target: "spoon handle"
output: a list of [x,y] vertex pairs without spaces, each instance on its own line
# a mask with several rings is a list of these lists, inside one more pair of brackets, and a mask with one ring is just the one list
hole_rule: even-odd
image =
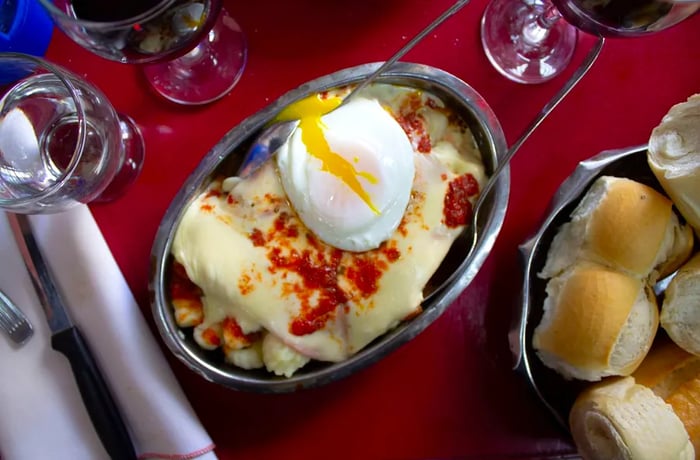
[[606,40],[602,37],[598,37],[597,42],[589,52],[585,59],[576,71],[565,84],[550,100],[540,111],[520,136],[507,151],[503,158],[499,159],[498,165],[495,169],[481,192],[478,200],[474,207],[475,212],[497,181],[497,178],[503,169],[507,166],[514,155],[529,137],[551,112],[564,98],[583,77],[591,67],[599,55]]
[[360,84],[344,99],[344,103],[375,80],[375,78],[384,72],[402,57],[427,35],[443,22],[454,14],[467,4],[471,0],[459,0],[445,11],[424,29],[416,35],[391,57]]

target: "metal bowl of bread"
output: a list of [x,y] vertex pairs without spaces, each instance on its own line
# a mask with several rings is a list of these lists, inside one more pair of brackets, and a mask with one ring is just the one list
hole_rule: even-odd
[[524,268],[522,309],[511,331],[510,340],[517,371],[523,374],[537,395],[563,428],[571,434],[584,459],[622,458],[694,458],[700,451],[700,322],[700,254],[695,240],[700,228],[700,189],[696,183],[700,168],[700,128],[693,122],[700,114],[699,95],[674,106],[651,133],[648,145],[603,152],[579,164],[571,176],[561,184],[542,227],[520,247]]
[[[174,198],[161,223],[152,250],[152,309],[160,334],[170,350],[191,369],[209,380],[234,389],[264,392],[287,392],[326,384],[366,367],[416,336],[444,312],[473,279],[491,249],[503,223],[509,195],[509,171],[499,178],[478,224],[481,229],[479,240],[471,241],[466,230],[475,198],[507,147],[502,129],[485,100],[464,82],[442,70],[419,64],[397,63],[348,102],[338,106],[347,94],[382,63],[352,67],[315,79],[286,94],[227,133],[200,163]],[[298,126],[290,138],[255,168],[240,169],[244,158],[250,158],[251,145],[264,129],[279,120],[298,120]]]

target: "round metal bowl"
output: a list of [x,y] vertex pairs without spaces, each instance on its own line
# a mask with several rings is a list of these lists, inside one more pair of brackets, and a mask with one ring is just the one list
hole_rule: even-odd
[[[413,338],[439,317],[474,278],[489,253],[502,226],[508,202],[510,178],[508,169],[503,172],[485,204],[478,223],[481,235],[472,252],[472,242],[466,231],[456,240],[445,259],[424,290],[423,312],[388,332],[345,361],[337,363],[311,362],[290,378],[278,377],[263,370],[249,371],[227,364],[220,353],[202,350],[195,342],[190,331],[181,329],[175,321],[167,287],[170,277],[172,240],[183,212],[215,175],[235,175],[250,143],[267,123],[285,106],[310,94],[358,82],[370,75],[382,63],[372,63],[346,69],[315,79],[286,94],[227,133],[204,158],[182,186],[166,212],[157,232],[152,250],[152,276],[150,282],[153,315],[162,338],[171,351],[192,370],[208,380],[234,389],[264,392],[286,392],[322,385],[347,376],[373,363]],[[466,83],[442,70],[419,64],[397,63],[376,81],[413,87],[432,92],[465,119],[479,145],[487,172],[493,171],[506,149],[506,141],[499,123],[484,99]]]
[[545,366],[537,356],[532,344],[534,330],[542,319],[547,281],[537,276],[544,266],[551,243],[560,226],[569,221],[571,214],[595,180],[604,175],[628,178],[647,185],[665,194],[647,163],[647,150],[645,145],[622,149],[605,151],[580,163],[572,174],[561,185],[551,201],[547,216],[539,230],[519,247],[524,267],[524,274],[521,298],[521,309],[514,319],[509,338],[511,350],[514,357],[514,369],[524,376],[532,389],[562,428],[568,432],[569,428],[568,419],[570,411],[576,398],[584,388],[590,386],[591,382],[567,380],[551,369]]

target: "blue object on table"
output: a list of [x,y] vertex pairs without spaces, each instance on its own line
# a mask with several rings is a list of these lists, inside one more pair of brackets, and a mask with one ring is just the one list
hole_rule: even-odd
[[38,0],[0,0],[0,52],[10,51],[24,53],[43,57],[48,47],[54,25],[48,14]]

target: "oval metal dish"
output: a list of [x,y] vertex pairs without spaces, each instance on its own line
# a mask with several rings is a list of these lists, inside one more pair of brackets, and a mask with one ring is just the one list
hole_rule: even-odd
[[514,369],[525,377],[531,387],[564,430],[569,431],[568,415],[575,399],[582,389],[591,382],[568,381],[542,363],[532,347],[532,338],[534,330],[541,320],[547,280],[540,279],[537,274],[544,266],[550,245],[559,227],[570,219],[570,215],[594,180],[603,175],[629,178],[648,185],[665,193],[647,164],[646,145],[624,149],[605,151],[580,163],[570,177],[563,182],[551,202],[547,216],[539,230],[519,247],[524,274],[521,298],[521,315],[516,317],[510,332],[509,340],[514,359]]
[[[291,103],[310,94],[358,82],[372,73],[382,63],[371,63],[347,69],[313,80],[286,94],[227,133],[203,159],[178,192],[168,209],[159,227],[152,250],[152,276],[150,282],[153,315],[160,334],[171,351],[191,369],[206,379],[234,389],[264,392],[286,392],[322,385],[346,376],[373,363],[420,333],[446,309],[473,279],[489,253],[502,226],[508,202],[510,178],[509,171],[504,171],[488,200],[488,208],[479,224],[483,238],[477,242],[474,252],[468,257],[471,241],[465,236],[457,240],[424,291],[423,312],[380,337],[352,357],[340,363],[311,362],[290,378],[277,377],[263,370],[247,371],[225,363],[220,352],[205,351],[194,342],[190,331],[180,329],[174,320],[167,287],[171,261],[170,250],[174,234],[184,210],[215,175],[235,175],[251,142],[280,110]],[[479,145],[487,171],[493,171],[506,149],[506,141],[499,123],[483,98],[464,82],[442,70],[419,64],[397,63],[378,78],[377,82],[410,86],[432,92],[466,120]]]

